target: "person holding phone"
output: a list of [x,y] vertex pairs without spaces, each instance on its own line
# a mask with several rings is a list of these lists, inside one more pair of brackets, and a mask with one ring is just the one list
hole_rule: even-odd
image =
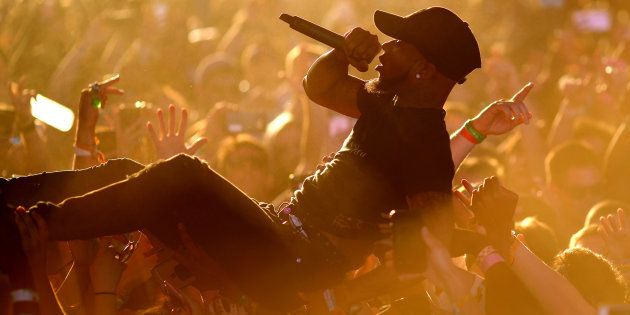
[[[146,167],[128,159],[112,160],[98,167],[74,172],[51,173],[15,179],[2,183],[5,204],[33,205],[26,201],[49,200],[32,206],[29,211],[40,214],[48,223],[51,240],[63,240],[93,237],[145,229],[170,248],[177,249],[181,244],[176,225],[182,222],[192,239],[242,291],[267,308],[288,311],[304,304],[299,293],[328,287],[343,280],[345,273],[360,264],[371,251],[374,241],[387,237],[377,228],[384,220],[381,215],[397,208],[408,209],[413,216],[419,216],[436,236],[447,244],[453,227],[449,205],[454,170],[475,145],[488,135],[505,133],[531,118],[523,102],[532,85],[526,86],[510,100],[492,103],[450,139],[444,124],[444,102],[455,84],[464,82],[466,75],[481,65],[477,43],[468,25],[446,8],[431,7],[403,18],[377,10],[374,20],[378,28],[397,39],[381,45],[375,36],[357,28],[345,35],[345,50],[334,50],[323,55],[310,69],[304,84],[308,96],[317,103],[349,116],[359,118],[352,132],[339,152],[303,184],[286,207],[277,212],[270,205],[259,204],[216,173],[203,162],[181,152],[192,154],[199,145],[185,146],[186,111],[182,111],[182,117],[178,128],[174,107],[170,107],[167,124],[159,113],[159,133],[149,124],[150,133],[162,161]],[[379,78],[366,83],[347,74],[349,64],[363,71],[382,48],[384,52],[377,67]],[[11,252],[12,225],[1,228],[5,252]],[[44,193],[33,186],[34,182],[55,184],[55,189]]]

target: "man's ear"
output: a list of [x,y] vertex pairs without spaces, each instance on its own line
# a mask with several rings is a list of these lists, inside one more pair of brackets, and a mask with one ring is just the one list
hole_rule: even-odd
[[421,80],[433,77],[434,76],[436,71],[437,71],[435,66],[431,63],[425,61],[425,62],[418,61],[411,67],[410,72],[411,76],[415,79],[417,80]]

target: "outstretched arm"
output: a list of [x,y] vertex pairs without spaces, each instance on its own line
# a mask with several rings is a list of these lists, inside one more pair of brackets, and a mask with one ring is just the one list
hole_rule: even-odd
[[119,81],[119,76],[117,75],[109,79],[92,84],[87,88],[82,90],[80,98],[78,119],[74,145],[75,153],[73,165],[73,170],[82,169],[98,165],[100,163],[96,147],[95,130],[99,115],[99,110],[107,105],[108,94],[120,95],[125,92],[112,86]]
[[513,224],[513,218],[518,196],[501,185],[495,177],[489,177],[479,187],[474,189],[466,181],[464,185],[472,195],[472,199],[464,201],[474,212],[476,221],[485,229],[488,242],[504,257],[511,257],[512,261],[511,269],[524,286],[539,303],[545,313],[550,314],[595,314],[595,309],[581,296],[579,292],[568,280],[548,266],[518,240],[514,240],[510,235]]
[[[492,103],[485,108],[476,116],[470,120],[467,124],[484,136],[493,135],[501,135],[510,131],[520,124],[524,123],[528,124],[532,115],[528,110],[524,102],[525,99],[533,87],[531,82],[527,84],[509,100],[500,100]],[[466,125],[451,135],[450,145],[453,162],[456,168],[458,167],[478,142],[475,138],[470,138]]]
[[548,266],[534,254],[524,245],[518,240],[513,253],[514,257],[512,269],[533,295],[538,300],[545,311],[549,314],[596,314],[596,310],[583,298],[579,292],[568,280]]
[[365,83],[361,80],[348,74],[348,66],[351,65],[363,72],[367,71],[369,64],[380,51],[381,46],[376,35],[370,33],[360,28],[355,28],[345,34],[344,50],[334,49],[321,56],[310,68],[303,82],[306,93],[310,99],[320,105],[350,117],[358,118],[360,114],[357,103],[357,93]]

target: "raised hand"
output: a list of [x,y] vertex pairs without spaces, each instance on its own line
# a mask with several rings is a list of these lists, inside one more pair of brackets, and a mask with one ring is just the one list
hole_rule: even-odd
[[113,87],[113,85],[119,81],[120,77],[117,75],[99,82],[92,83],[89,87],[82,90],[80,99],[75,144],[78,147],[90,151],[94,151],[96,145],[95,140],[95,129],[99,116],[99,109],[106,105],[109,95],[120,95],[125,94],[123,90]]
[[28,213],[26,212],[25,208],[20,206],[17,209],[15,213],[15,221],[20,234],[22,248],[28,259],[31,268],[45,271],[46,265],[46,249],[48,238],[48,230],[47,225],[41,216],[34,212]]
[[92,127],[96,125],[99,115],[98,109],[106,107],[105,106],[110,95],[120,95],[124,94],[124,91],[113,86],[116,83],[120,80],[119,74],[105,80],[96,82],[89,85],[89,87],[82,90],[79,107],[79,125],[83,125],[88,127]]
[[151,122],[146,123],[151,139],[155,146],[157,153],[159,159],[166,159],[181,153],[192,155],[204,144],[207,142],[207,138],[198,138],[193,144],[189,146],[186,145],[185,133],[188,125],[188,113],[186,109],[181,109],[181,120],[179,126],[176,130],[176,113],[175,106],[171,104],[168,111],[168,128],[165,124],[163,111],[160,109],[157,110],[157,115],[160,128],[159,136],[156,132]]
[[99,246],[98,251],[90,267],[90,277],[92,282],[92,286],[95,292],[103,292],[112,293],[116,292],[117,286],[125,266],[124,264],[117,259],[115,250],[109,246],[112,241],[111,237],[104,237],[99,240]]
[[490,177],[485,179],[482,184],[475,188],[466,180],[461,181],[472,197],[469,199],[460,193],[456,194],[462,202],[468,204],[474,214],[476,223],[480,225],[480,230],[483,231],[489,243],[503,254],[507,254],[509,246],[512,241],[511,233],[514,223],[513,219],[518,200],[518,195],[502,186],[496,177]]
[[427,253],[427,268],[424,275],[430,280],[439,286],[444,287],[446,281],[449,281],[456,268],[451,259],[451,256],[446,246],[430,232],[427,227],[422,227],[422,238],[426,245]]
[[616,214],[610,214],[607,216],[600,217],[600,232],[608,247],[611,258],[618,262],[627,262],[630,258],[630,227],[627,222],[626,223],[624,209],[618,209]]
[[475,129],[485,135],[500,135],[508,132],[517,126],[523,123],[528,124],[532,116],[524,102],[525,99],[533,87],[531,82],[527,84],[509,100],[501,100],[493,102],[481,111],[476,117],[472,119],[472,124]]

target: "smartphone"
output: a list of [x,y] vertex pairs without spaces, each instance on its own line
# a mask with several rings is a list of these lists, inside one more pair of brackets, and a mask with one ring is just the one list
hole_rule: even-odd
[[587,9],[573,12],[572,16],[572,20],[575,27],[579,30],[584,32],[593,33],[598,33],[607,32],[611,29],[612,25],[612,20],[609,12],[605,10],[597,9]]
[[178,289],[182,289],[192,284],[196,279],[190,270],[181,264],[176,260],[171,258],[166,260],[159,263],[153,268],[152,272],[157,279],[161,279],[167,282],[173,286]]
[[31,112],[32,116],[45,123],[61,131],[66,132],[72,128],[75,116],[71,109],[55,101],[40,94],[35,95],[37,96],[32,97],[30,101],[31,107]]
[[620,304],[618,305],[606,305],[600,306],[598,311],[598,315],[630,315],[630,304]]
[[112,243],[108,246],[115,251],[115,258],[122,263],[126,263],[131,257],[133,253],[137,247],[141,236],[140,232],[136,232],[126,233],[112,236]]
[[228,132],[232,133],[251,132],[260,132],[264,129],[265,125],[264,119],[260,113],[248,111],[231,111],[226,113],[225,120],[225,128]]
[[396,210],[392,217],[393,227],[394,257],[394,264],[398,273],[403,274],[421,274],[426,268],[426,246],[422,237],[421,230],[424,224],[420,214],[411,212],[407,210]]

